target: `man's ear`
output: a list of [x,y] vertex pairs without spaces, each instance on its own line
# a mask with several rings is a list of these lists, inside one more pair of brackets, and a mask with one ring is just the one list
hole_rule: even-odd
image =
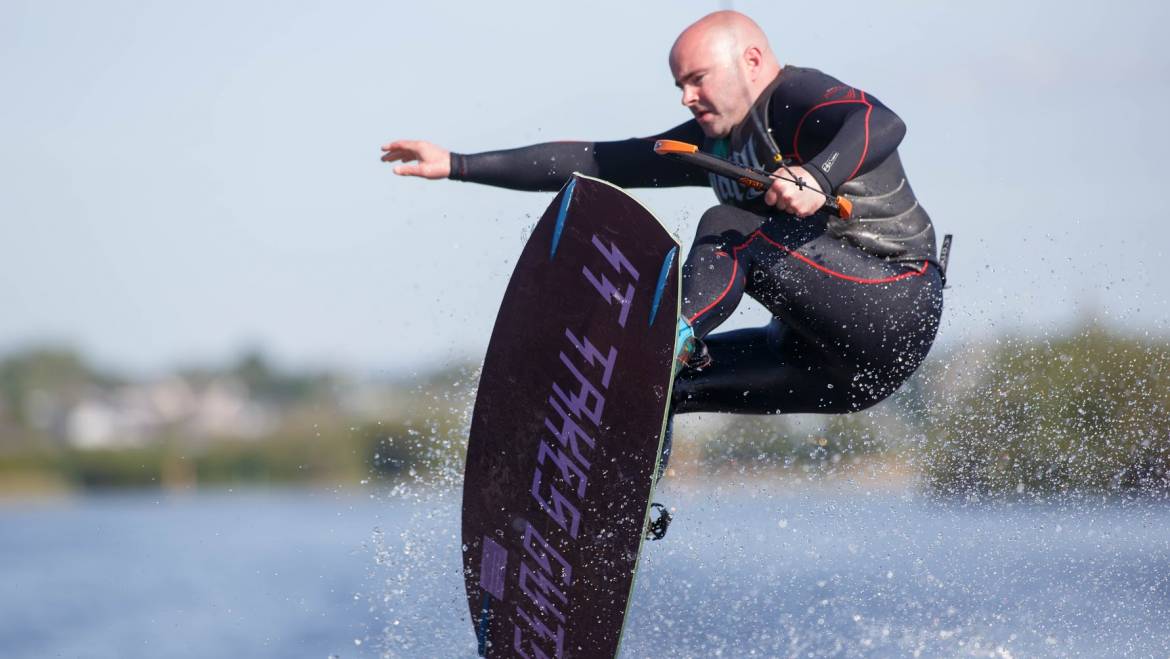
[[763,61],[763,52],[756,46],[749,46],[744,52],[742,57],[749,73],[749,79],[754,82],[759,75]]

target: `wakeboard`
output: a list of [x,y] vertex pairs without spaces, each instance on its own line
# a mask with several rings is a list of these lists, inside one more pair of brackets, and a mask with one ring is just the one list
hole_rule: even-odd
[[619,187],[576,173],[556,196],[527,241],[503,297],[482,369],[468,443],[462,509],[463,570],[470,614],[481,657],[614,657],[618,652],[641,547],[645,535],[670,399],[680,276],[678,243],[649,211]]

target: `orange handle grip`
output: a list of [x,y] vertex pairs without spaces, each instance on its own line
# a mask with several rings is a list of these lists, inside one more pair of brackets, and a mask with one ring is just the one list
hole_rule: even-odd
[[655,153],[660,155],[677,154],[686,154],[695,153],[699,150],[697,145],[675,140],[664,139],[655,141],[654,148]]
[[[675,140],[662,139],[656,141],[653,147],[656,154],[682,160],[718,175],[727,177],[737,181],[743,185],[758,190],[766,190],[771,183],[773,178],[790,179],[740,165],[723,158],[701,152],[697,145]],[[851,202],[843,197],[825,194],[825,209],[843,219],[851,219],[853,207]]]

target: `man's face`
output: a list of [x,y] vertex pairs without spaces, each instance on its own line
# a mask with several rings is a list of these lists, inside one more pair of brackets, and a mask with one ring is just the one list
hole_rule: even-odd
[[671,52],[670,63],[676,84],[682,91],[682,104],[690,110],[706,135],[711,138],[726,137],[734,126],[743,120],[750,106],[750,95],[739,69],[740,63],[728,48],[720,48],[706,40],[689,39],[683,38]]

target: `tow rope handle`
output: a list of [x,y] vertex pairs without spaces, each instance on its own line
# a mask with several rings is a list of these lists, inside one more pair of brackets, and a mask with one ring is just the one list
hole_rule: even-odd
[[[796,180],[748,167],[742,166],[720,157],[701,152],[696,145],[680,141],[663,139],[655,142],[653,149],[659,155],[681,161],[704,169],[712,173],[732,179],[747,187],[762,191],[768,189],[774,179],[786,180],[796,184],[802,188],[806,185],[802,180]],[[816,191],[827,197],[823,208],[843,219],[850,219],[852,215],[852,202],[840,196],[833,196],[821,191]]]

